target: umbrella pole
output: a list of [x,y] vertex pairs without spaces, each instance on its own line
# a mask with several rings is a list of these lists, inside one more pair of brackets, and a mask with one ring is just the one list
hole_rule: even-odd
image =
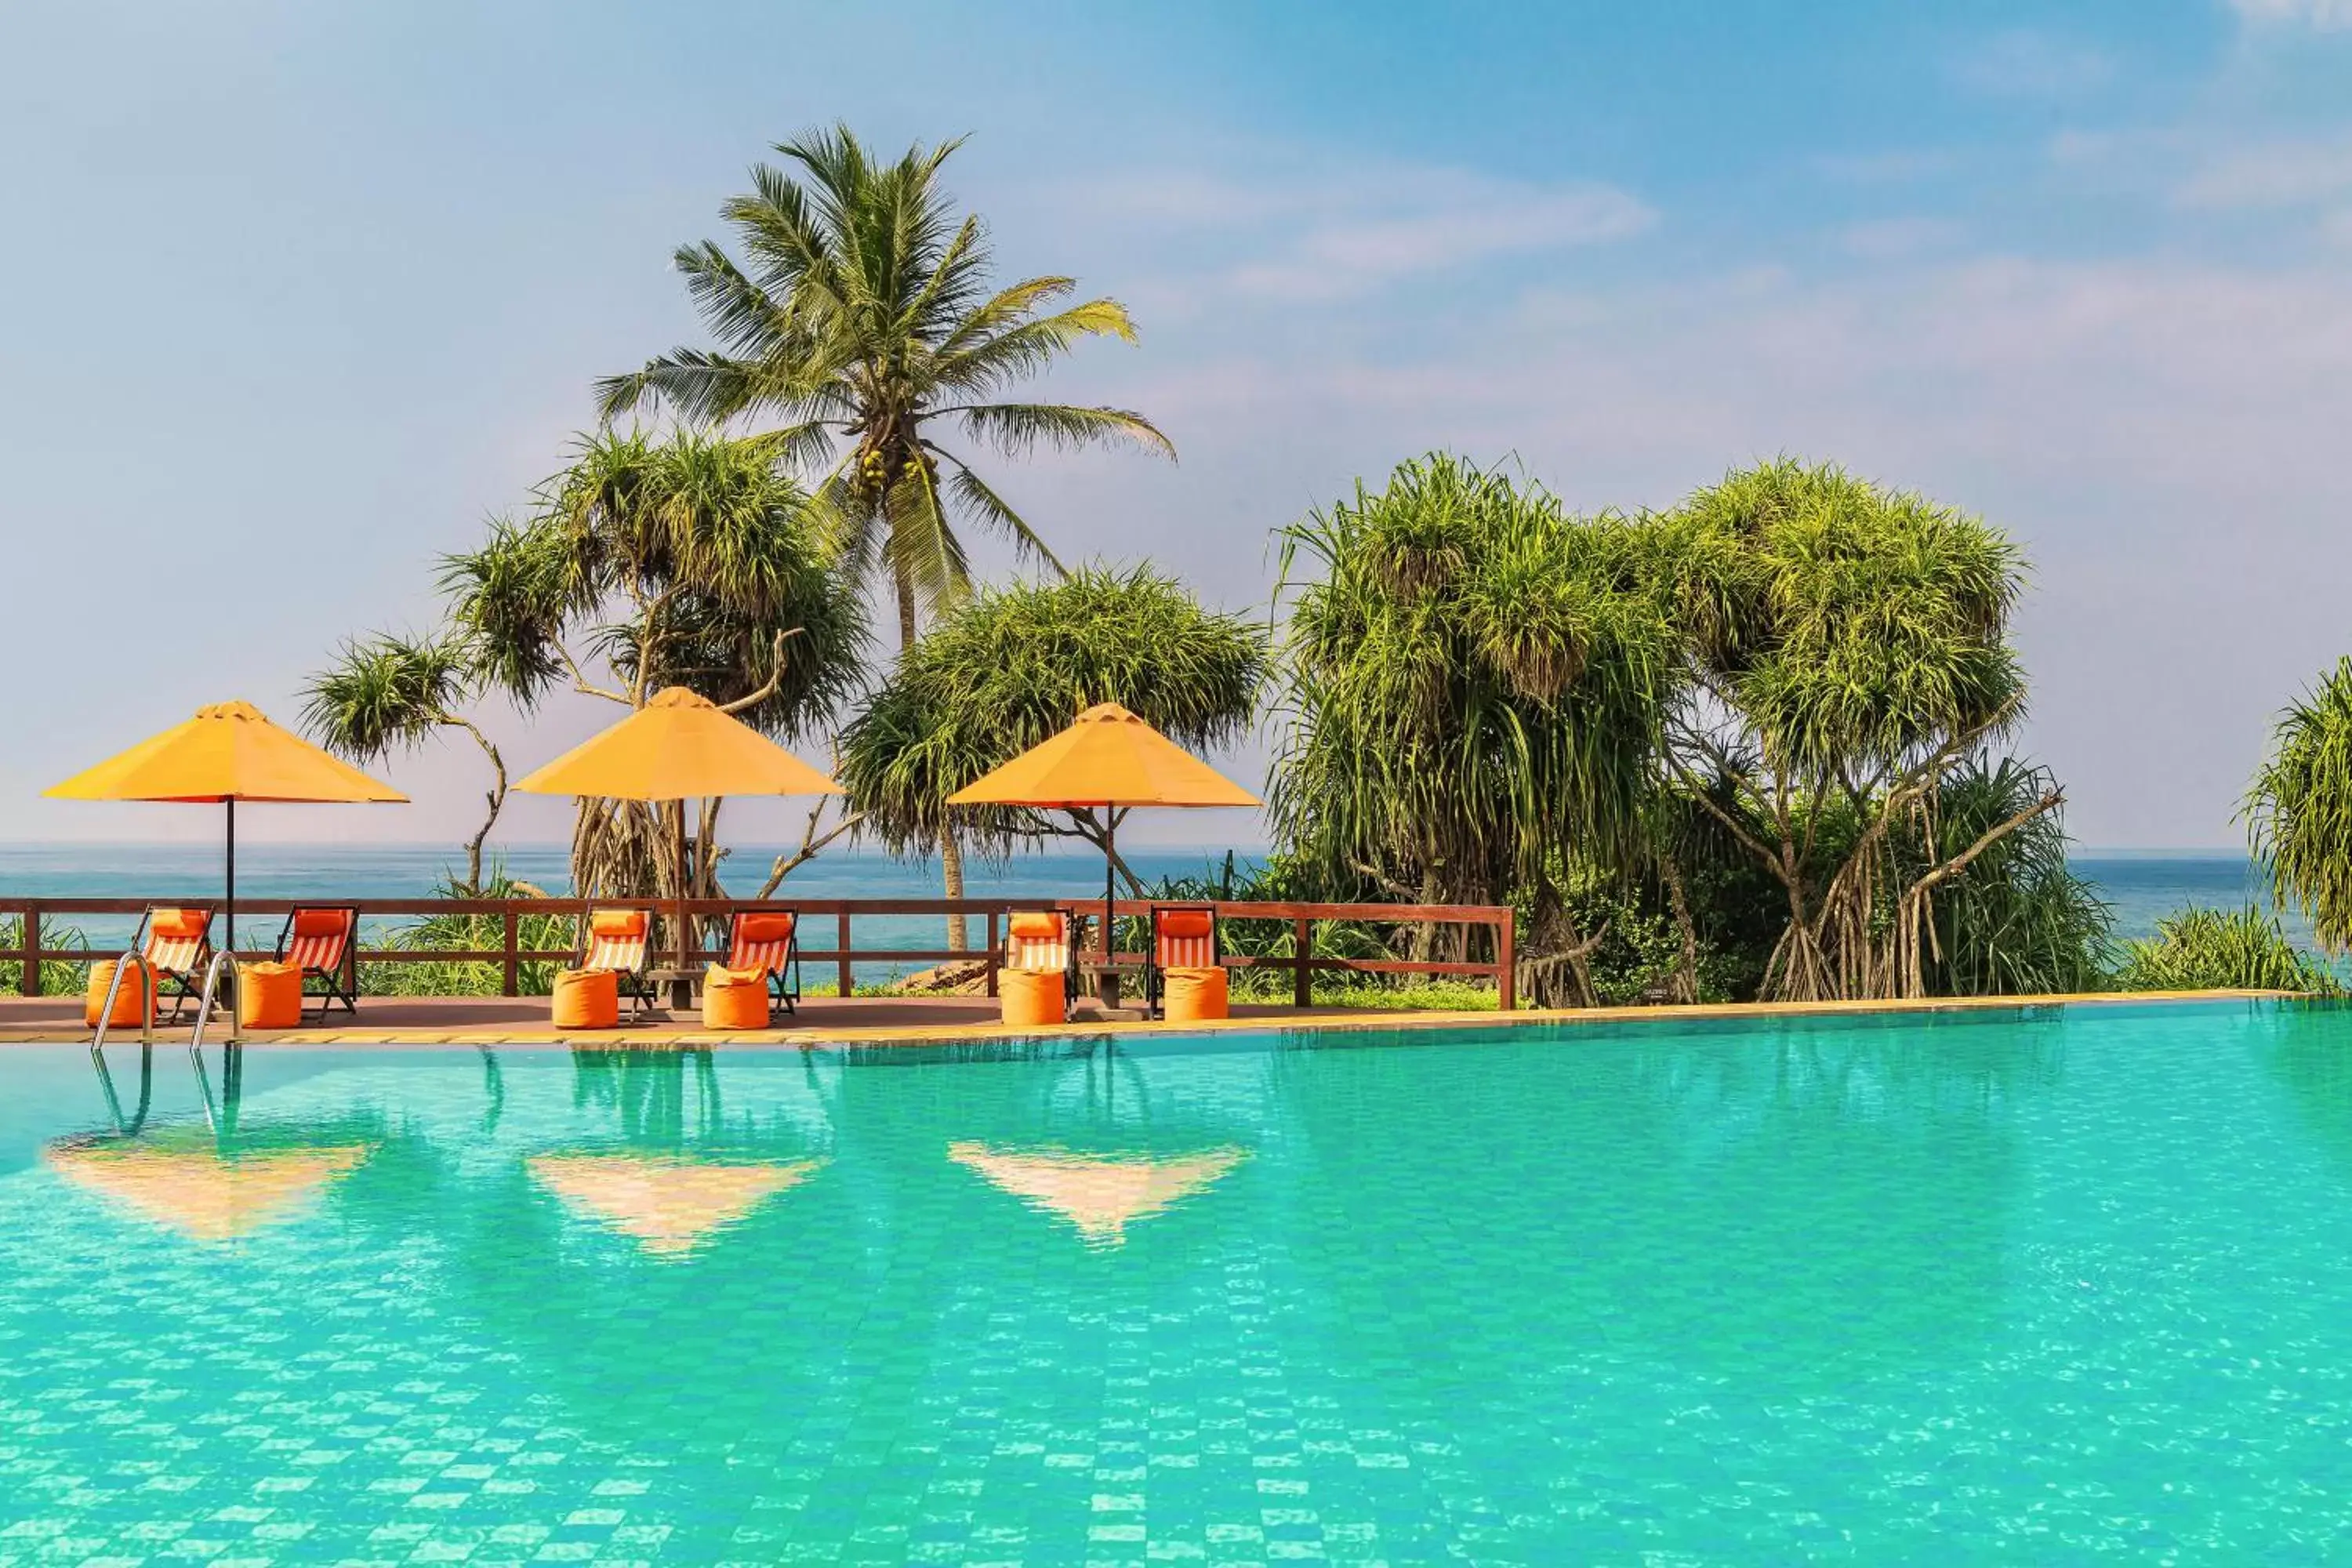
[[235,873],[236,835],[235,798],[225,801],[226,814],[225,908],[224,950],[233,954],[235,946],[236,890]]
[[1115,996],[1118,989],[1115,966],[1115,837],[1118,808],[1107,805],[1105,811],[1106,881],[1105,886],[1105,916],[1103,929],[1105,971],[1107,989]]
[[686,801],[682,798],[677,802],[676,869],[677,886],[677,931],[678,945],[677,964],[682,970],[690,966],[688,903],[688,860],[686,838]]

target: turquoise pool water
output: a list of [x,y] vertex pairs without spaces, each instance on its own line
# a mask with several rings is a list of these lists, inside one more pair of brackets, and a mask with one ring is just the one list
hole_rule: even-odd
[[[997,1060],[759,1052],[664,1058],[531,1052],[247,1052],[232,1108],[215,1057],[209,1127],[182,1052],[159,1052],[149,1120],[117,1137],[81,1051],[0,1052],[0,1563],[1341,1563],[2322,1561],[2352,1531],[2352,1014],[2232,1003],[1853,1023],[1244,1038]],[[135,1050],[115,1063],[126,1116],[138,1105]]]

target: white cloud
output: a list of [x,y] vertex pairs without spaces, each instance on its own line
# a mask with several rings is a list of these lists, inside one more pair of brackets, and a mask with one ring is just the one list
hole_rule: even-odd
[[1923,216],[1906,216],[1855,223],[1845,227],[1838,236],[1839,244],[1847,253],[1865,260],[1894,260],[1948,248],[1965,233],[1960,225],[1951,220]]
[[1058,205],[1085,210],[1088,222],[1108,217],[1152,235],[1161,260],[1162,277],[1133,292],[1175,310],[1198,303],[1203,293],[1304,302],[1352,300],[1411,279],[1465,270],[1498,259],[1555,252],[1629,238],[1654,226],[1658,216],[1647,204],[1614,185],[1589,179],[1535,183],[1412,164],[1332,169],[1302,160],[1275,157],[1269,169],[1245,179],[1186,173],[1135,173],[1108,184],[1069,188],[1055,198]]
[[2295,208],[2332,203],[2352,193],[2352,135],[2267,142],[2228,150],[2210,155],[2175,188],[2175,200],[2184,207],[2214,209]]
[[2301,25],[2325,31],[2352,29],[2352,0],[2228,0],[2231,9],[2248,23],[2265,25]]
[[1953,59],[1948,68],[1953,79],[1973,91],[1998,96],[2055,99],[2077,98],[2104,85],[2114,76],[2114,62],[2103,51],[2028,28],[1997,34]]
[[1269,258],[1236,268],[1230,276],[1233,285],[1247,293],[1297,301],[1350,298],[1414,276],[1454,270],[1501,257],[1551,251],[1621,239],[1641,233],[1656,221],[1653,210],[1620,190],[1599,184],[1535,187],[1493,186],[1481,183],[1387,215],[1346,218],[1309,227]]

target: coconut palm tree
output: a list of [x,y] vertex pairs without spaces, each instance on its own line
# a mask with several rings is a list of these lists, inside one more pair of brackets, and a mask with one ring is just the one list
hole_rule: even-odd
[[776,145],[797,172],[756,165],[752,190],[721,209],[740,237],[741,262],[713,243],[680,247],[674,260],[719,347],[678,350],[598,384],[606,418],[656,402],[690,423],[777,420],[773,437],[791,459],[830,467],[816,494],[843,525],[846,557],[861,570],[882,569],[896,597],[902,649],[916,638],[919,608],[933,613],[970,591],[966,551],[953,526],[958,517],[1006,536],[1023,553],[1059,568],[1047,546],[965,457],[940,443],[943,426],[1011,458],[1044,445],[1068,449],[1113,439],[1174,456],[1173,445],[1142,415],[1119,408],[1001,401],[1000,394],[1041,372],[1087,337],[1136,338],[1127,310],[1108,298],[1065,305],[1076,280],[1046,275],[990,291],[991,252],[981,219],[956,214],[937,176],[961,140],[879,163],[845,126]]
[[329,667],[310,677],[301,721],[310,733],[329,749],[363,765],[379,763],[396,752],[412,752],[448,731],[463,732],[482,751],[493,773],[481,826],[466,844],[467,871],[457,896],[478,897],[482,885],[482,848],[501,812],[508,794],[508,775],[498,748],[463,710],[481,695],[487,679],[464,638],[447,635],[420,637],[380,634],[344,641]]
[[[878,163],[845,125],[776,145],[797,173],[755,165],[752,190],[721,209],[740,239],[741,262],[712,242],[680,247],[674,260],[718,345],[714,350],[682,348],[598,385],[606,419],[653,401],[691,423],[780,420],[772,436],[790,461],[829,468],[814,494],[835,524],[845,560],[860,582],[880,571],[895,598],[902,653],[917,638],[919,608],[934,615],[970,592],[971,576],[958,519],[1008,538],[1022,555],[1060,570],[1055,554],[966,457],[941,443],[944,428],[1011,458],[1045,446],[1066,449],[1120,440],[1175,457],[1172,444],[1141,414],[1118,408],[1001,400],[1087,337],[1136,338],[1127,310],[1108,298],[1066,305],[1076,279],[1045,275],[990,291],[991,252],[981,219],[956,213],[938,174],[961,141],[912,148],[896,163]],[[947,897],[964,892],[959,842],[952,833],[938,840]],[[950,921],[950,946],[964,946],[961,918]]]

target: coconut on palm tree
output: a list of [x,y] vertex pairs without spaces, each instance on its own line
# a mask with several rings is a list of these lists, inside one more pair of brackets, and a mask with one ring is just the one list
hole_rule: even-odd
[[[754,167],[751,190],[721,209],[740,238],[740,259],[711,242],[681,247],[674,258],[717,346],[680,349],[599,384],[606,418],[656,402],[688,423],[772,422],[772,436],[793,461],[826,470],[815,497],[838,528],[845,560],[861,577],[884,576],[895,598],[902,650],[916,639],[919,612],[934,613],[968,594],[971,581],[961,526],[976,526],[1010,541],[1017,552],[1060,570],[1051,550],[963,453],[943,443],[950,430],[970,445],[1017,458],[1043,445],[1066,449],[1120,440],[1174,456],[1173,445],[1141,414],[1110,407],[1009,401],[1003,395],[1090,337],[1136,338],[1127,310],[1108,298],[1067,304],[1075,279],[1045,275],[993,289],[987,231],[976,215],[959,215],[938,178],[960,139],[880,163],[843,126],[776,145],[792,168]],[[940,843],[950,898],[962,890],[952,838]]]

